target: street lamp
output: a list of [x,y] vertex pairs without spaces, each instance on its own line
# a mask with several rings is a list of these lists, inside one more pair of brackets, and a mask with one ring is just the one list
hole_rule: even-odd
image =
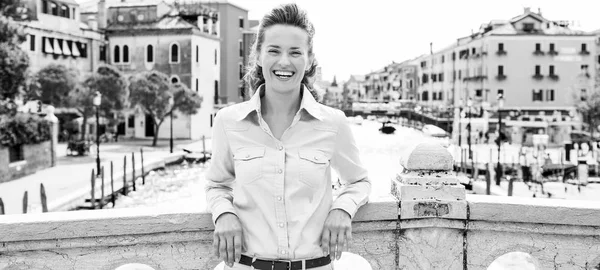
[[497,140],[498,152],[497,171],[496,176],[496,185],[500,185],[502,174],[503,173],[501,164],[500,159],[500,153],[502,140],[501,135],[501,125],[502,123],[501,110],[504,104],[503,94],[498,94],[498,136]]
[[171,109],[170,114],[170,153],[173,153],[173,111],[174,99],[171,95],[168,101]]
[[95,106],[96,110],[96,134],[97,154],[96,160],[97,170],[96,170],[98,177],[101,173],[100,168],[100,141],[99,136],[100,138],[99,121],[99,107],[101,103],[101,93],[98,91],[96,91],[95,95],[93,98],[93,105]]
[[472,159],[473,157],[472,158],[471,139],[471,128],[472,130],[471,124],[472,126],[471,119],[471,108],[473,104],[472,99],[469,97],[467,101],[468,112],[468,116],[469,122],[467,130],[468,130],[468,136],[467,141],[468,145],[469,159]]

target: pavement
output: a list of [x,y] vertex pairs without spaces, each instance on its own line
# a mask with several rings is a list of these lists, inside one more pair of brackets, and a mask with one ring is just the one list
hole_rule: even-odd
[[[92,145],[89,156],[67,156],[66,143],[59,143],[57,149],[57,166],[38,171],[32,174],[4,183],[0,183],[0,196],[4,205],[5,214],[23,214],[24,195],[27,191],[27,212],[42,212],[41,199],[41,184],[43,184],[47,198],[49,211],[65,211],[77,204],[83,205],[85,199],[91,197],[91,181],[92,169],[96,169],[96,147]],[[153,140],[141,139],[122,139],[118,142],[104,143],[100,145],[100,160],[105,169],[105,191],[110,191],[110,165],[112,161],[115,179],[122,179],[124,157],[127,157],[127,168],[126,173],[129,180],[133,172],[132,167],[132,154],[135,155],[136,174],[139,178],[141,171],[141,158],[140,149],[143,148],[144,156],[144,165],[147,173],[152,167],[160,166],[166,161],[176,160],[186,154],[182,149],[189,149],[196,152],[202,149],[202,141],[180,140],[174,140],[174,154],[170,153],[169,140],[159,140],[156,147],[151,146]],[[115,180],[115,191],[123,186],[122,180]],[[96,198],[99,198],[101,184],[97,180],[96,187]],[[206,142],[207,152],[210,148],[210,138]]]

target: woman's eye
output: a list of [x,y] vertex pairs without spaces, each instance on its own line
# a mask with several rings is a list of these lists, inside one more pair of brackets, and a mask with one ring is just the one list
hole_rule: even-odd
[[278,51],[276,50],[270,50],[267,52],[272,53],[278,53]]
[[296,51],[291,53],[291,54],[295,56],[297,56],[301,55],[301,53]]

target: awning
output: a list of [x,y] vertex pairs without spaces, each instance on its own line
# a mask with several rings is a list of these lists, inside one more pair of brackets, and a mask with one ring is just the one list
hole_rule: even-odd
[[50,54],[54,52],[49,38],[48,37],[44,37],[45,42],[44,43],[44,47],[45,53],[49,53]]
[[78,57],[80,56],[80,53],[77,47],[77,42],[72,42],[72,47],[71,52],[73,56]]
[[63,50],[62,48],[63,55],[70,56],[71,54],[71,50],[69,49],[68,42],[65,40],[63,40],[62,43],[63,47],[62,45]]
[[58,39],[54,39],[54,44],[53,48],[54,54],[62,54],[62,50],[60,48]]

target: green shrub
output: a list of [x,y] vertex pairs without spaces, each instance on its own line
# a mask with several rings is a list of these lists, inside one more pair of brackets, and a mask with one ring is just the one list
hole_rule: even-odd
[[50,140],[51,138],[51,123],[35,114],[23,113],[17,113],[14,117],[10,117],[7,115],[0,116],[0,145],[7,147],[28,144],[35,144]]

